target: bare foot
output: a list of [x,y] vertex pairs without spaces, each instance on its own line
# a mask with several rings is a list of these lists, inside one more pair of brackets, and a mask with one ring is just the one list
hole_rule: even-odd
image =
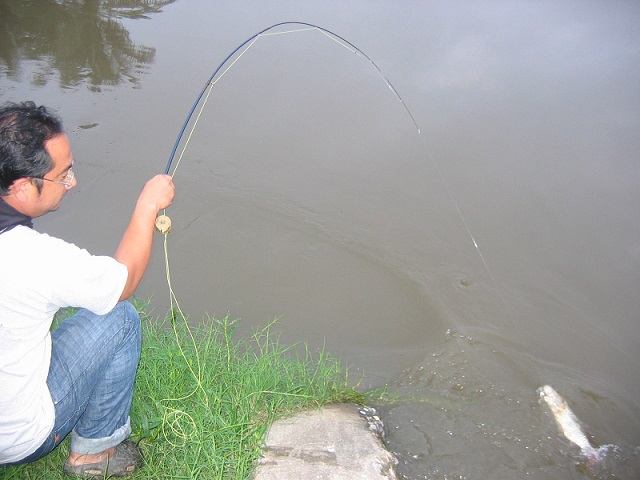
[[101,462],[111,457],[116,451],[116,447],[111,448],[97,454],[82,454],[71,452],[67,462],[69,465],[74,466],[87,464],[91,464]]

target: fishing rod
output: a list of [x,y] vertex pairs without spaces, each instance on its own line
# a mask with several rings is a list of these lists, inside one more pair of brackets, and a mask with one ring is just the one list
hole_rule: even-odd
[[[205,106],[213,87],[255,43],[259,39],[265,36],[287,34],[314,30],[320,32],[333,41],[355,54],[365,59],[374,69],[401,104],[417,132],[424,149],[427,150],[420,128],[407,105],[390,81],[374,61],[359,48],[343,37],[323,27],[311,23],[296,21],[287,21],[274,24],[256,33],[245,40],[226,56],[213,72],[196,98],[188,113],[176,139],[165,169],[165,174],[169,174],[177,151],[186,130],[199,104],[200,109],[172,174],[174,176],[189,140],[197,125],[197,121]],[[456,200],[437,163],[432,159],[435,168],[449,198],[452,203],[486,270],[494,283],[497,284],[480,248]],[[156,221],[156,228],[160,233],[167,234],[171,228],[171,221],[167,215],[159,215]],[[271,31],[283,26],[294,26],[301,27],[295,29],[275,32]],[[222,69],[235,55],[235,58],[223,72]]]

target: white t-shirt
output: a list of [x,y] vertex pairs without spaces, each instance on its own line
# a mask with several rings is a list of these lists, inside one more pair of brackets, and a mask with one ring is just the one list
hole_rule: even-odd
[[62,307],[82,307],[100,315],[108,313],[116,304],[124,288],[128,276],[127,267],[110,257],[90,255],[87,251],[58,239],[23,226],[18,226],[0,235],[0,464],[17,461],[31,454],[42,444],[53,428],[55,411],[46,382],[51,358],[51,338],[49,330],[55,313]]

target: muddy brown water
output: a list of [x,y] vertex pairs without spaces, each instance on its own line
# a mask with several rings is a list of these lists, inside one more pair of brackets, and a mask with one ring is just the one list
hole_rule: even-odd
[[[386,443],[400,458],[400,474],[406,479],[501,478],[637,478],[639,465],[640,265],[640,135],[640,59],[639,6],[631,2],[460,2],[453,4],[434,2],[236,2],[130,2],[130,9],[113,2],[0,2],[0,94],[3,101],[29,99],[54,107],[63,117],[73,145],[78,183],[59,211],[37,220],[37,227],[98,253],[112,254],[143,181],[163,171],[184,117],[216,66],[241,42],[271,24],[294,19],[323,26],[351,41],[373,59],[398,91],[420,128],[419,134],[405,109],[368,62],[315,31],[260,38],[214,88],[174,177],[179,193],[168,213],[174,222],[168,245],[173,285],[182,306],[196,323],[208,315],[239,317],[241,329],[251,331],[278,317],[276,328],[284,343],[306,342],[313,351],[323,348],[340,358],[363,389],[387,386],[386,400],[377,405],[387,427]],[[535,390],[549,383],[567,399],[595,445],[606,445],[601,465],[590,471],[558,431]],[[159,241],[139,295],[151,298],[159,316],[169,306],[162,247]]]

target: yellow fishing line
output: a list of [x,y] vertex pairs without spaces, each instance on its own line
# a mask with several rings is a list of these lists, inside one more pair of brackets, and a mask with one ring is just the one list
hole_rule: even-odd
[[171,176],[174,177],[189,143],[193,133],[199,121],[201,115],[208,100],[213,88],[222,78],[235,64],[255,43],[259,37],[256,37],[220,75],[215,81],[209,83],[207,94],[202,103],[192,127],[186,139]]
[[[424,150],[428,151],[421,131],[413,115],[399,94],[377,65],[363,52],[348,41],[323,28],[300,22],[286,22],[270,27],[246,42],[246,46],[240,46],[221,64],[219,68],[235,53],[239,52],[230,64],[215,79],[212,77],[203,89],[199,101],[206,90],[206,94],[200,103],[200,107],[178,157],[171,176],[173,178],[183,158],[190,141],[214,87],[260,38],[264,37],[298,33],[316,30],[342,47],[368,61],[378,73],[395,97],[399,100],[417,131]],[[166,277],[168,286],[172,319],[172,326],[180,352],[196,382],[195,389],[183,397],[163,399],[162,403],[185,400],[196,394],[199,389],[202,393],[205,406],[209,405],[209,397],[202,384],[202,374],[200,356],[195,339],[188,324],[187,318],[181,308],[172,286],[169,261],[168,246],[168,230],[160,230],[164,237],[164,250]],[[166,409],[163,420],[163,433],[167,427],[178,438],[185,440],[197,429],[194,419],[186,412],[165,405]],[[431,159],[449,197],[453,204],[461,221],[494,285],[498,286],[477,242],[436,161]],[[181,345],[175,323],[175,311],[179,314],[186,327],[195,352],[196,369],[194,370]],[[267,31],[272,28],[287,23],[298,23],[306,27],[277,32]],[[173,158],[173,152],[167,167],[168,174]],[[183,130],[195,108],[195,104],[185,123]],[[182,131],[174,147],[174,153],[182,135]],[[183,420],[190,424],[187,429],[183,424]],[[498,288],[501,298],[503,292]]]
[[[200,354],[195,338],[188,323],[187,318],[182,309],[172,286],[168,250],[168,231],[164,235],[164,252],[166,277],[169,290],[171,321],[172,330],[174,334],[179,351],[196,383],[192,391],[180,397],[170,397],[161,399],[159,403],[163,406],[164,410],[162,417],[161,430],[166,440],[174,447],[181,446],[170,439],[177,438],[184,444],[187,440],[197,432],[197,425],[192,415],[181,409],[170,406],[175,402],[180,402],[194,396],[200,389],[202,393],[201,400],[205,407],[209,407],[209,396],[202,383],[202,368]],[[177,316],[183,321],[195,354],[195,362],[196,368],[192,367],[193,362],[187,356],[181,343],[176,324]]]

